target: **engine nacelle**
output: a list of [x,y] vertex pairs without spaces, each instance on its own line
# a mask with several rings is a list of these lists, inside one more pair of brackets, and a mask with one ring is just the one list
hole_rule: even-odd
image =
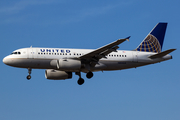
[[72,72],[58,71],[60,70],[58,70],[49,69],[45,71],[45,75],[46,79],[56,80],[60,80],[71,79],[72,77]]
[[59,59],[57,62],[57,69],[62,70],[69,71],[80,70],[81,66],[81,61],[77,60],[69,59]]

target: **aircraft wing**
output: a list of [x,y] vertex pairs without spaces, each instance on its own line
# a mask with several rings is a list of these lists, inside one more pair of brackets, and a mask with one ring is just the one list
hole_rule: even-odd
[[95,50],[80,57],[79,58],[90,62],[92,61],[97,62],[100,60],[98,59],[105,58],[107,57],[105,56],[112,52],[115,52],[119,47],[117,46],[127,40],[129,40],[130,36],[124,39],[118,39],[118,40],[113,42],[109,44],[99,48]]

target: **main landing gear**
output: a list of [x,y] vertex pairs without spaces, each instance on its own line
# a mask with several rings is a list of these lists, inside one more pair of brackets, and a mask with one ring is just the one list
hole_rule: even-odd
[[[74,73],[79,76],[79,78],[77,82],[80,86],[81,85],[85,82],[83,78],[81,78],[81,73],[79,72]],[[93,77],[93,73],[89,71],[86,75],[87,78],[89,79]]]
[[86,75],[87,78],[89,79],[93,77],[93,74],[90,70]]
[[79,72],[74,73],[79,76],[79,78],[77,82],[80,86],[81,85],[84,83],[84,79],[82,78],[81,77],[81,73]]
[[31,73],[32,69],[30,68],[28,68],[28,74],[30,74],[26,77],[28,81],[29,80],[31,79]]

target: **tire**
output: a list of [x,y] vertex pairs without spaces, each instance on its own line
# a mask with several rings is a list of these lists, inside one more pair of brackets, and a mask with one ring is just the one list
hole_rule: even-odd
[[27,80],[30,80],[31,78],[31,76],[29,74],[27,77]]
[[81,85],[84,83],[84,79],[80,78],[79,79],[77,82],[80,86]]
[[89,79],[93,77],[93,73],[92,72],[88,72],[86,75],[87,78]]

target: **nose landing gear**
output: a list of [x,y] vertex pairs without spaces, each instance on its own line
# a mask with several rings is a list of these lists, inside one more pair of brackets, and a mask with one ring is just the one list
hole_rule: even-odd
[[31,79],[31,73],[32,69],[30,68],[28,68],[28,74],[30,74],[26,77],[28,81],[29,80]]

